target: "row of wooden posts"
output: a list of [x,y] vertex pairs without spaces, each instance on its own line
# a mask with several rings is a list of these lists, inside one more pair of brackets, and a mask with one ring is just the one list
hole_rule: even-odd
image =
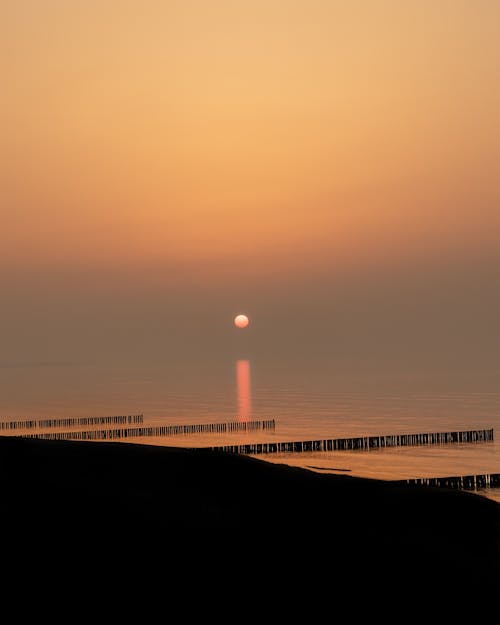
[[96,425],[115,424],[135,424],[143,422],[143,414],[135,415],[104,416],[84,417],[72,417],[54,418],[32,419],[4,421],[0,421],[0,430],[12,430],[65,427]]
[[394,480],[394,482],[399,484],[414,485],[436,486],[449,488],[469,490],[476,490],[484,488],[496,488],[500,487],[500,473],[483,474],[460,476],[436,477],[412,478],[401,480]]
[[392,447],[456,443],[465,443],[493,441],[493,429],[487,429],[458,431],[385,435],[332,439],[322,439],[302,441],[253,443],[234,445],[214,446],[210,449],[248,455],[276,453],[294,453],[324,451],[364,450]]
[[265,420],[235,421],[216,423],[206,423],[187,425],[180,424],[123,428],[116,428],[74,431],[30,433],[17,435],[26,438],[37,438],[55,440],[105,440],[141,437],[155,437],[205,433],[222,433],[242,431],[267,430],[275,430],[275,419]]

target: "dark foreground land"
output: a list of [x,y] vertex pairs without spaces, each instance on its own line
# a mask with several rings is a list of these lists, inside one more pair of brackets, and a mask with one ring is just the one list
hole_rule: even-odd
[[124,443],[49,441],[4,437],[0,439],[1,536],[4,552],[12,550],[30,571],[29,556],[44,548],[43,560],[75,565],[84,561],[92,566],[89,579],[99,571],[128,570],[132,586],[148,570],[158,571],[162,580],[167,575],[183,576],[190,585],[196,576],[218,586],[223,594],[229,582],[248,583],[251,578],[263,594],[270,592],[269,584],[288,587],[290,602],[298,598],[290,588],[304,588],[305,582],[330,594],[321,596],[324,601],[342,581],[362,591],[364,583],[391,592],[396,586],[415,589],[427,596],[439,596],[447,587],[465,595],[498,591],[500,580],[500,504],[479,495],[439,488],[400,486],[382,481],[322,474],[243,456],[215,452]]

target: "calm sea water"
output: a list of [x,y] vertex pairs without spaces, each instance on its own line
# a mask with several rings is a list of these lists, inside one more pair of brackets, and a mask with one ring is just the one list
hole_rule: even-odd
[[[154,365],[103,365],[60,363],[23,363],[0,366],[0,422],[34,419],[142,414],[145,425],[183,425],[217,423],[232,421],[275,419],[275,430],[249,432],[188,434],[170,436],[126,438],[127,442],[194,447],[261,442],[278,442],[406,433],[435,432],[494,428],[494,442],[418,446],[365,451],[288,453],[259,455],[262,460],[306,467],[311,470],[385,479],[399,479],[500,473],[500,377],[497,372],[466,374],[431,373],[419,375],[359,373],[355,375],[329,371],[307,365],[291,367],[289,363],[267,364],[240,359],[215,363],[162,363]],[[488,488],[478,492],[500,502],[500,488]],[[82,430],[84,426],[43,429],[46,433]]]

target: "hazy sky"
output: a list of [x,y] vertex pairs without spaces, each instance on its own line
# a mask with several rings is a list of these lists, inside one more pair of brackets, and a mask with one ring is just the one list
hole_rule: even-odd
[[[0,321],[1,363],[62,360],[147,359],[230,356],[242,340],[248,353],[260,358],[295,357],[353,367],[462,367],[500,369],[500,3],[493,0],[4,0],[0,5],[1,134]],[[243,311],[253,320],[244,337],[232,327],[232,318]]]

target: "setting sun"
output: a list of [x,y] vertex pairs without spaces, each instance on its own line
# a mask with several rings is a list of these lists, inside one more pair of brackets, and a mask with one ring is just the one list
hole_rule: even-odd
[[237,328],[245,328],[247,327],[249,323],[249,319],[246,315],[240,314],[235,317],[234,322],[234,323]]

